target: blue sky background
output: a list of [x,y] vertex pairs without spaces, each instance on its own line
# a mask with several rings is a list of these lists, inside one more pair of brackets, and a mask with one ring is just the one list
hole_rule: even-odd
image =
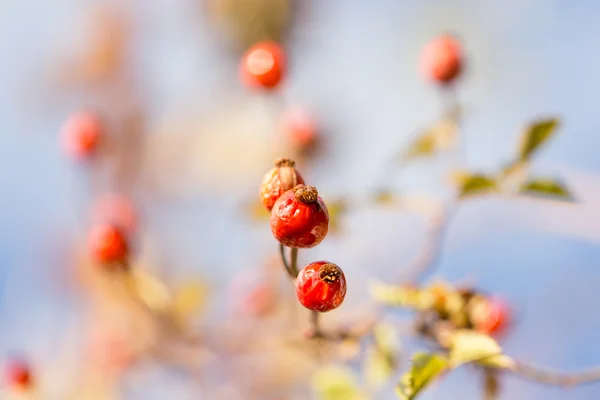
[[[568,2],[552,0],[468,1],[330,0],[310,2],[312,9],[295,28],[290,48],[291,74],[284,96],[292,102],[310,105],[323,125],[332,151],[306,173],[325,195],[340,193],[364,194],[391,175],[384,160],[438,114],[436,90],[419,76],[417,58],[424,43],[441,32],[452,31],[462,38],[470,64],[458,92],[469,113],[464,126],[468,164],[473,169],[492,170],[512,157],[522,126],[533,118],[557,114],[564,121],[559,134],[535,161],[534,171],[566,179],[581,196],[582,205],[574,210],[482,199],[466,205],[452,225],[438,275],[450,279],[474,276],[482,288],[500,293],[509,299],[518,313],[518,324],[504,344],[509,355],[553,368],[575,370],[600,364],[598,294],[600,290],[600,224],[600,176],[598,98],[600,91],[600,3],[590,1]],[[80,307],[64,289],[59,275],[80,229],[79,212],[85,201],[85,174],[62,156],[58,140],[59,126],[72,109],[81,105],[81,99],[51,90],[48,68],[62,51],[80,42],[81,16],[89,2],[67,1],[4,0],[0,5],[0,227],[0,273],[5,282],[0,317],[0,351],[25,350],[44,362],[69,343],[66,326],[79,321]],[[222,159],[245,152],[255,152],[257,163],[238,175],[226,171],[226,186],[214,184],[222,162],[203,163],[205,153],[187,153],[200,164],[183,163],[183,170],[196,171],[174,179],[179,194],[174,201],[147,203],[147,225],[162,251],[180,274],[198,273],[223,283],[247,265],[259,262],[274,249],[267,227],[252,224],[240,217],[239,203],[255,192],[260,172],[269,166],[273,149],[261,150],[266,106],[263,98],[246,93],[237,81],[237,61],[222,49],[191,0],[136,0],[123,7],[134,14],[133,75],[149,114],[152,131],[173,122],[173,115],[202,124],[203,130],[186,132],[222,150]],[[346,268],[350,283],[372,275],[383,278],[413,255],[424,227],[419,219],[383,210],[360,210],[344,219],[345,235],[328,240],[308,254],[335,259]],[[600,383],[565,391],[508,378],[501,399],[592,399],[600,397]],[[425,394],[422,399],[479,399],[478,387],[462,369]],[[235,120],[257,119],[255,132],[216,139],[224,126],[219,113]],[[393,181],[401,191],[429,185],[427,171],[417,165]],[[349,304],[360,302],[365,288],[357,288]],[[250,137],[255,147],[245,147]]]

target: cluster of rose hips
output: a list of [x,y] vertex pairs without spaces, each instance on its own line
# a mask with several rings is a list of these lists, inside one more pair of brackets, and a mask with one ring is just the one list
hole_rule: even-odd
[[[240,76],[243,84],[250,89],[254,90],[271,92],[278,88],[284,80],[287,71],[285,50],[274,41],[264,41],[256,44],[247,50],[243,56],[240,67]],[[290,144],[301,153],[306,153],[314,149],[318,142],[317,128],[309,112],[302,107],[286,108],[281,117],[282,128]]]
[[[107,194],[98,198],[92,208],[92,227],[88,234],[88,249],[93,260],[106,266],[111,267],[124,266],[129,253],[130,248],[127,237],[135,228],[137,216],[134,207],[127,197],[115,194]],[[82,111],[72,114],[63,125],[61,134],[64,148],[68,156],[81,161],[89,161],[98,154],[102,141],[105,136],[105,127],[101,120],[94,112]]]
[[435,336],[436,329],[440,327],[452,329],[468,329],[490,335],[499,335],[507,328],[510,318],[510,311],[504,300],[474,290],[470,288],[456,288],[444,282],[437,282],[427,287],[419,288],[410,286],[402,289],[402,303],[408,307],[419,311],[418,319],[419,323],[418,330],[427,336]]
[[[260,189],[260,197],[263,204],[271,213],[270,224],[273,235],[282,245],[295,249],[315,247],[324,239],[328,232],[329,224],[329,216],[327,208],[316,188],[304,185],[304,180],[295,168],[295,161],[288,159],[280,159],[275,162],[275,167],[264,176]],[[316,312],[326,312],[341,306],[346,293],[346,281],[345,276],[340,267],[333,263],[326,261],[319,261],[311,263],[298,272],[295,268],[294,259],[288,272],[296,281],[296,292],[299,302],[305,307]]]

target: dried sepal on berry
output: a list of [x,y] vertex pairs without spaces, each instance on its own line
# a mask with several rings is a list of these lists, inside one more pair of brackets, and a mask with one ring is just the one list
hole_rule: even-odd
[[281,158],[275,161],[275,165],[263,178],[260,188],[260,195],[261,201],[265,208],[270,211],[277,200],[282,194],[300,184],[304,184],[304,180],[295,167],[295,161],[285,158]]

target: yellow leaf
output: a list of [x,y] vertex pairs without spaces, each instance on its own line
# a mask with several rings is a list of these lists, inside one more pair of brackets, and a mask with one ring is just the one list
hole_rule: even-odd
[[462,330],[454,333],[450,350],[449,359],[452,367],[456,367],[462,364],[472,362],[477,362],[487,366],[499,368],[509,368],[513,362],[511,358],[502,354],[502,349],[494,339],[487,335],[467,330]]
[[207,286],[201,282],[189,282],[179,288],[173,295],[173,309],[176,315],[181,318],[185,318],[201,311],[205,305],[207,300],[208,290]]
[[366,400],[366,398],[360,390],[358,383],[358,377],[350,370],[344,367],[338,366],[328,366],[317,371],[313,378],[312,383],[313,389],[316,393],[318,398],[322,400]]
[[160,280],[149,273],[135,267],[131,272],[129,283],[132,290],[151,310],[162,312],[167,310],[171,307],[172,299],[169,290]]

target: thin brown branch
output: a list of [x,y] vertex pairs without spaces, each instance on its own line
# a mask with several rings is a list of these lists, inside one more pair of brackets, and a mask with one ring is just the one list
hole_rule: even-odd
[[425,237],[423,245],[417,255],[407,267],[402,269],[398,280],[401,281],[417,282],[421,280],[428,274],[432,273],[437,266],[445,244],[448,229],[461,204],[457,202],[454,206],[450,206],[445,210],[441,211],[434,216]]
[[293,271],[290,264],[287,259],[286,255],[285,254],[285,247],[284,245],[280,243],[279,247],[280,251],[280,255],[282,263],[286,271],[291,278],[295,278]]
[[591,368],[583,371],[571,373],[566,373],[533,366],[518,361],[511,370],[512,373],[522,378],[532,381],[547,385],[566,387],[570,387],[593,383],[596,382],[600,382],[600,366]]

